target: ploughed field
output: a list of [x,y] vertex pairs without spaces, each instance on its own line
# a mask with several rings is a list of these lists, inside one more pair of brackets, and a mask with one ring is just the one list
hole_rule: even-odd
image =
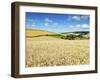
[[26,40],[26,67],[38,67],[53,66],[58,66],[73,65],[78,65],[89,64],[89,40],[69,40],[61,39],[53,37],[47,36],[41,36],[32,38],[27,37]]

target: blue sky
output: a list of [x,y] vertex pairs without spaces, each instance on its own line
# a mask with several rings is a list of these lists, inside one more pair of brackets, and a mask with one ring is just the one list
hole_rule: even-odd
[[25,21],[26,19],[25,25],[27,29],[35,29],[44,30],[52,32],[60,33],[67,32],[82,31],[89,31],[90,25],[90,16],[88,15],[83,15],[69,14],[57,14],[53,13],[55,14],[51,13],[40,13],[26,12],[26,17]]

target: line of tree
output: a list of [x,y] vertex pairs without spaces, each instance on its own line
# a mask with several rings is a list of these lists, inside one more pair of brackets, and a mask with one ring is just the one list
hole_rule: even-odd
[[79,35],[70,34],[66,35],[56,34],[54,35],[47,35],[45,36],[50,36],[63,39],[70,40],[78,40],[85,39],[89,39],[89,35],[85,35],[77,34]]

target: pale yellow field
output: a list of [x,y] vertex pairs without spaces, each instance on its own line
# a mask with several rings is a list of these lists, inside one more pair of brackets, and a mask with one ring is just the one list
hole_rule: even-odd
[[42,37],[26,38],[26,67],[35,67],[50,66],[56,66],[71,65],[87,64],[89,64],[89,40],[68,40],[60,39],[52,37],[46,36],[40,36]]
[[54,34],[56,33],[46,31],[40,30],[33,29],[35,30],[31,29],[26,29],[26,36],[29,37],[33,37],[43,35],[49,35],[47,34],[51,35],[49,34]]

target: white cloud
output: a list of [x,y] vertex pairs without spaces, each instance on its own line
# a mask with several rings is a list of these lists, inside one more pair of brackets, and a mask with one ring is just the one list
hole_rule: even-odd
[[72,16],[68,16],[67,19],[69,22],[72,18]]
[[34,20],[32,19],[26,19],[27,22],[34,22]]
[[50,19],[49,18],[45,18],[44,21],[44,25],[46,26],[50,26],[52,22],[53,23],[54,22]]
[[80,28],[81,26],[82,25],[79,24],[75,25],[77,28]]
[[48,18],[45,18],[44,20],[44,24],[45,26],[54,28],[55,27],[59,24],[55,22],[54,21]]
[[83,23],[82,28],[86,28],[84,29],[89,28],[89,25],[88,24],[84,24]]
[[72,19],[79,21],[79,20],[83,20],[84,19],[85,20],[89,18],[89,16],[85,15],[81,16],[72,16]]
[[47,18],[45,18],[45,22],[49,22],[52,23],[53,21],[51,19]]
[[71,25],[70,28],[72,31],[80,31],[89,30],[89,25],[87,24],[78,24],[74,25]]
[[75,25],[71,25],[70,28],[71,28],[74,29],[72,28],[77,29],[81,27],[81,25],[79,24]]
[[35,27],[36,25],[34,23],[30,26]]
[[31,23],[31,26],[35,26],[35,21],[32,19],[26,19],[27,25],[29,24],[30,25]]
[[53,22],[51,23],[46,22],[43,24],[47,27],[49,27],[53,28],[57,27],[58,23]]
[[45,26],[49,26],[49,23],[47,22],[44,23]]
[[81,16],[81,19],[88,19],[90,17],[86,15],[87,16]]
[[89,26],[88,24],[76,24],[78,25],[75,25],[75,27],[84,29],[83,28],[85,29],[90,27]]
[[72,19],[76,20],[80,20],[82,18],[79,16],[73,16]]

